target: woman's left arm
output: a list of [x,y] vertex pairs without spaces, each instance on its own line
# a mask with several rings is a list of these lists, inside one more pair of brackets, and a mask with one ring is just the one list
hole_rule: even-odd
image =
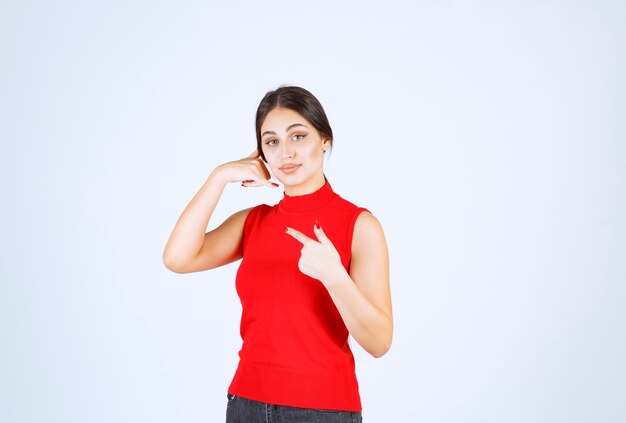
[[352,243],[352,254],[349,273],[339,274],[337,279],[324,283],[327,288],[351,335],[368,353],[377,358],[385,354],[391,346],[393,331],[393,323],[389,276],[389,256],[385,237],[379,221],[369,212],[362,212],[356,220]]
[[286,228],[287,233],[295,238],[303,244],[302,252],[298,265],[303,273],[321,281],[325,286],[351,335],[368,353],[377,358],[385,354],[391,346],[393,330],[393,322],[389,278],[389,258],[387,246],[382,228],[377,219],[370,212],[362,212],[357,219],[355,224],[352,243],[352,253],[349,273],[343,268],[338,254],[333,244],[326,236],[322,228],[314,228],[318,241],[312,239],[292,228]]

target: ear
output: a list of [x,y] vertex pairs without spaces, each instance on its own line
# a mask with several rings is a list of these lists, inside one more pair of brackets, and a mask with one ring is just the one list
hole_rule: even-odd
[[331,148],[332,146],[332,140],[328,138],[323,138],[322,141],[322,145],[324,152],[325,152]]

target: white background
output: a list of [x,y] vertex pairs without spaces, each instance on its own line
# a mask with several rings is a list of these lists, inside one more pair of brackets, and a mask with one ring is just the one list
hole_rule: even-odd
[[[264,93],[283,84],[301,85],[321,100],[335,132],[335,146],[325,170],[337,193],[372,211],[384,226],[390,250],[395,329],[393,349],[381,359],[372,359],[353,342],[366,422],[621,422],[626,420],[626,287],[626,130],[626,6],[620,1],[441,2],[437,1],[253,2],[72,1],[42,2],[3,0],[0,8],[1,270],[0,422],[219,422],[225,420],[226,390],[238,362],[240,304],[233,287],[237,263],[209,272],[179,276],[164,268],[160,256],[178,216],[216,165],[249,154],[255,146],[254,113]],[[273,204],[282,197],[282,189],[246,189],[233,185],[227,188],[209,229],[238,209],[263,202]]]

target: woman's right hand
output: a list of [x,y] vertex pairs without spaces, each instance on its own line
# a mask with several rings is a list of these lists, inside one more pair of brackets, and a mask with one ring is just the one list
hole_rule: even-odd
[[216,167],[215,172],[228,183],[241,182],[242,186],[249,187],[267,186],[272,187],[278,187],[279,185],[269,180],[270,174],[262,160],[256,148],[250,155],[242,159],[225,163]]

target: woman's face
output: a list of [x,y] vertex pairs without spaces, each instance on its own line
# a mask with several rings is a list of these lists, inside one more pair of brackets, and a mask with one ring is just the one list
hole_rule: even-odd
[[290,109],[276,108],[269,112],[261,126],[261,137],[263,153],[272,172],[277,179],[282,182],[288,195],[300,195],[312,192],[324,183],[323,165],[324,151],[331,147],[331,140],[323,139],[311,123],[298,113]]

